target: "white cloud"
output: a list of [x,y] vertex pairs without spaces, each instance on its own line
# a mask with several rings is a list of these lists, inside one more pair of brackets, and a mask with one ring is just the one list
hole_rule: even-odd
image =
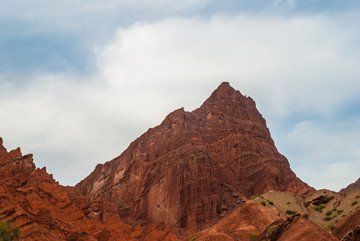
[[323,121],[309,121],[299,122],[289,134],[286,140],[282,140],[287,143],[287,150],[292,154],[288,157],[294,162],[293,168],[300,178],[311,181],[316,188],[331,188],[338,191],[359,178],[360,162],[360,151],[357,149],[360,144],[360,118],[358,117],[351,120],[334,123]]
[[[271,99],[269,109],[277,114],[286,114],[293,111],[310,108],[322,112],[327,111],[347,97],[353,86],[357,83],[359,58],[357,54],[349,54],[350,49],[359,45],[357,44],[348,45],[353,29],[347,29],[337,25],[333,20],[323,17],[297,17],[288,19],[265,17],[249,17],[245,16],[231,17],[223,17],[219,16],[207,20],[195,18],[189,19],[170,19],[152,24],[137,24],[129,28],[119,30],[114,42],[99,51],[99,66],[107,81],[112,87],[137,84],[147,87],[167,83],[186,86],[190,83],[200,89],[204,81],[215,83],[220,81],[227,80],[241,84],[240,89],[246,90],[266,100]],[[305,93],[309,98],[304,98]]]
[[[175,109],[184,106],[187,111],[199,107],[221,81],[228,81],[243,93],[254,98],[266,118],[275,119],[302,111],[315,111],[321,114],[329,114],[350,96],[358,95],[359,59],[359,38],[357,25],[343,25],[332,18],[324,16],[281,18],[265,16],[241,16],[233,17],[217,16],[209,19],[199,18],[172,18],[152,23],[138,23],[126,28],[119,29],[114,39],[108,45],[96,47],[98,73],[86,81],[78,81],[81,77],[67,74],[59,75],[34,75],[26,86],[20,88],[10,85],[0,87],[0,135],[10,147],[21,146],[25,152],[34,152],[37,163],[48,166],[48,171],[65,184],[74,184],[90,172],[98,162],[109,160],[119,154],[137,137],[149,128],[159,124],[166,114]],[[323,163],[327,160],[323,158],[318,161]]]

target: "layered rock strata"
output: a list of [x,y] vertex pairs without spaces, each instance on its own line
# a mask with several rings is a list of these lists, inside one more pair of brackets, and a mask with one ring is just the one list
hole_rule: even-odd
[[243,203],[246,198],[257,193],[263,193],[270,190],[285,191],[305,194],[313,189],[296,177],[292,171],[286,158],[277,151],[264,119],[257,109],[254,101],[235,90],[227,83],[222,83],[203,104],[200,108],[190,112],[179,109],[169,114],[160,125],[150,129],[135,141],[119,156],[104,164],[99,164],[91,174],[77,185],[83,194],[92,200],[99,199],[109,201],[115,205],[121,217],[128,223],[134,223],[142,220],[157,223],[164,222],[173,227],[185,230],[199,230],[209,224],[215,222],[221,217]]
[[115,206],[109,202],[97,200],[90,201],[81,194],[79,190],[73,187],[63,187],[57,182],[47,173],[45,168],[40,169],[35,166],[32,155],[22,155],[19,147],[15,150],[8,152],[3,145],[2,139],[0,137],[0,208],[3,221],[11,222],[11,225],[20,227],[21,236],[21,240],[65,240],[69,241],[82,240],[97,240],[101,241],[114,240],[175,240],[178,238],[163,224],[157,226],[150,224],[146,227],[132,226],[125,224],[121,221]]

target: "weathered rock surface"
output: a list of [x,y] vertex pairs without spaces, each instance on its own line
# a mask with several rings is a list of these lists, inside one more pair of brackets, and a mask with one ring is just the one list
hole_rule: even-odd
[[[197,239],[195,240],[206,241],[248,241],[252,235],[258,234],[262,233],[265,228],[276,221],[280,221],[281,224],[286,218],[284,215],[279,215],[277,210],[270,207],[263,206],[262,204],[249,200],[241,206],[236,209],[230,214],[214,225],[206,229],[201,232],[194,235]],[[193,236],[189,236],[190,239]]]
[[360,189],[360,178],[355,182],[353,183],[348,185],[347,187],[340,190],[340,192],[347,192],[353,189]]
[[137,226],[132,226],[125,224],[121,221],[115,206],[109,202],[96,200],[92,201],[87,200],[75,187],[64,187],[59,184],[43,169],[36,168],[31,155],[22,155],[19,148],[9,152],[5,149],[1,137],[0,139],[0,209],[4,220],[20,227],[21,233],[21,240],[66,240],[70,241],[81,240],[99,240],[103,241],[112,240],[176,240],[176,236],[164,225],[149,225],[144,228]]
[[[301,195],[294,193],[273,191],[265,193],[260,196],[255,198],[254,201],[276,209],[281,214],[289,216],[288,210],[294,211],[298,214],[306,215],[310,221],[322,228],[330,232],[332,232],[336,226],[336,232],[339,233],[341,229],[341,234],[334,236],[340,238],[346,233],[356,227],[356,225],[360,225],[360,221],[354,217],[350,219],[346,217],[352,216],[357,210],[360,204],[353,201],[360,201],[360,190],[352,190],[347,193],[340,193],[324,189],[313,192],[307,195]],[[348,219],[347,225],[339,225],[343,223],[343,219]],[[348,221],[353,221],[352,223]]]
[[340,240],[354,241],[352,240],[360,241],[360,209],[356,209],[341,220],[337,223],[335,224],[335,228],[333,232],[336,237]]
[[243,202],[245,198],[257,193],[263,193],[270,190],[274,190],[301,193],[307,193],[313,189],[296,177],[291,170],[287,159],[278,152],[271,137],[265,121],[256,108],[255,102],[249,97],[243,96],[239,91],[235,91],[228,83],[222,83],[203,104],[200,108],[190,112],[179,109],[169,114],[159,126],[150,129],[135,141],[119,156],[103,165],[99,164],[91,174],[77,185],[83,194],[92,200],[99,199],[111,202],[116,206],[121,217],[129,223],[134,223],[143,220],[157,223],[164,222],[172,227],[188,230],[199,230],[209,224],[217,221],[219,217],[225,215]]
[[296,214],[291,216],[285,221],[281,222],[277,221],[270,225],[265,230],[262,234],[257,237],[254,241],[260,241],[264,240],[269,241],[307,241],[311,240],[322,241],[337,241],[338,239],[334,236],[315,224],[308,220],[307,216],[305,215]]

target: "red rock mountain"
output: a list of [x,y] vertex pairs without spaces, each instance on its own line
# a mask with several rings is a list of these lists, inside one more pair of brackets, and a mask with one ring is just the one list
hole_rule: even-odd
[[128,223],[133,223],[141,220],[150,221],[157,223],[164,222],[172,227],[187,230],[199,230],[203,227],[218,220],[219,216],[223,216],[243,202],[243,197],[272,190],[306,193],[313,189],[296,177],[292,171],[286,158],[277,151],[264,119],[257,109],[254,101],[235,90],[227,83],[222,83],[203,104],[200,108],[190,112],[179,109],[169,114],[160,125],[150,129],[131,144],[121,155],[106,163],[97,165],[94,171],[76,186],[84,195],[92,200],[99,199],[111,202],[116,206],[121,217]]
[[345,188],[341,189],[340,192],[347,192],[353,189],[360,189],[360,177],[357,181],[349,185]]
[[161,240],[176,240],[177,236],[173,233],[163,224],[156,226],[151,224],[146,227],[132,226],[125,224],[121,221],[115,206],[109,202],[97,200],[90,201],[83,196],[78,189],[71,187],[63,187],[58,183],[43,169],[36,168],[31,154],[23,156],[19,148],[9,152],[4,148],[2,139],[0,137],[0,205],[1,215],[3,220],[20,227],[21,240],[40,240],[44,241],[63,240],[71,241],[92,240],[106,241],[109,240],[142,240],[146,241]]

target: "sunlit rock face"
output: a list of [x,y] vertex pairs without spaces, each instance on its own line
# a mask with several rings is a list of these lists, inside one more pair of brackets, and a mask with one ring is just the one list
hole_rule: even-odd
[[292,171],[286,158],[277,151],[264,119],[257,109],[254,101],[249,97],[244,96],[225,82],[220,85],[203,104],[200,108],[190,112],[179,109],[169,114],[160,125],[150,129],[136,140],[119,156],[103,165],[99,164],[91,174],[77,185],[84,195],[91,199],[100,199],[112,202],[117,208],[120,215],[126,222],[133,223],[141,220],[158,223],[164,222],[174,228],[180,228],[184,230],[198,230],[207,225],[216,221],[227,213],[243,203],[245,199],[254,194],[261,193],[271,190],[307,193],[313,189],[296,177]]
[[0,137],[0,207],[2,219],[12,225],[20,227],[21,240],[41,240],[45,241],[62,240],[98,240],[102,241],[111,240],[177,240],[176,235],[170,231],[166,224],[156,226],[150,223],[147,227],[133,226],[125,224],[121,221],[116,208],[113,204],[100,200],[95,200],[89,201],[76,187],[64,187],[57,182],[47,173],[45,168],[40,169],[35,166],[32,155],[22,155],[20,148],[8,152],[3,145],[2,139]]

